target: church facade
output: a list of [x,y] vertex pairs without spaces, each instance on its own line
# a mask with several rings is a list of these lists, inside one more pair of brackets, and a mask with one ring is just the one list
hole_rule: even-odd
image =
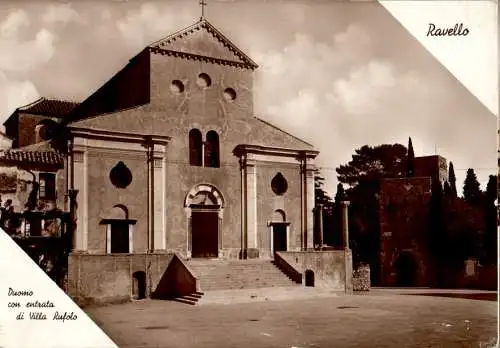
[[271,258],[274,251],[301,251],[313,249],[314,161],[318,153],[311,145],[256,117],[253,110],[253,78],[257,65],[204,18],[195,24],[148,46],[131,60],[125,67],[82,103],[68,106],[61,102],[53,102],[52,108],[69,107],[58,117],[38,112],[36,116],[17,115],[6,122],[6,130],[15,145],[11,152],[36,151],[59,151],[47,148],[47,143],[64,141],[64,164],[54,172],[62,186],[58,191],[59,197],[65,197],[64,210],[70,210],[69,193],[76,192],[76,229],[73,235],[73,253],[102,255],[176,252],[186,258],[217,258],[226,259]]

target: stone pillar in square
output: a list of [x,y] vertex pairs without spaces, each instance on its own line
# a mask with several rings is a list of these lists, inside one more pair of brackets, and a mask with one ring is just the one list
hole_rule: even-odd
[[314,185],[314,175],[315,169],[312,163],[305,163],[305,185],[306,189],[305,214],[306,249],[309,250],[314,249],[314,231],[313,227],[314,219],[315,192]]
[[343,201],[341,202],[342,208],[342,223],[343,241],[344,249],[349,249],[349,235],[348,214],[348,209],[350,202],[348,201]]

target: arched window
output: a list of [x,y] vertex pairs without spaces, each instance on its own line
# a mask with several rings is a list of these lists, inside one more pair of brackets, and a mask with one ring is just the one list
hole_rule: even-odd
[[214,131],[209,131],[206,138],[205,153],[205,167],[213,167],[217,168],[220,167],[219,148],[219,139],[218,134]]
[[189,141],[190,161],[190,165],[197,166],[201,166],[203,165],[202,160],[203,160],[202,155],[202,147],[203,145],[202,140],[202,136],[201,132],[197,129],[192,129],[189,133]]

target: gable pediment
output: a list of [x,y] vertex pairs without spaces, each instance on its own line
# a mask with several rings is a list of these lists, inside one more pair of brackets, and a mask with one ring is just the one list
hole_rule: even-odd
[[245,68],[253,69],[257,68],[257,64],[253,61],[212,25],[205,19],[201,19],[200,21],[189,27],[171,35],[148,46],[154,53],[164,54],[191,59],[197,59],[216,63],[239,66]]

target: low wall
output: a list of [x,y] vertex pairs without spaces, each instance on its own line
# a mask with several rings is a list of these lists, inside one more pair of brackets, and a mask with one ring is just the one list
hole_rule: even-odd
[[460,281],[459,287],[464,288],[476,289],[485,290],[497,290],[498,270],[496,266],[479,266],[476,270],[473,275],[467,276],[465,273],[462,277]]
[[369,291],[371,286],[370,275],[370,266],[368,265],[362,265],[364,266],[359,266],[358,269],[354,270],[353,273],[353,291]]
[[303,274],[305,279],[304,284],[307,285],[307,279],[306,271],[310,270],[314,272],[314,286],[331,288],[334,290],[352,292],[352,255],[349,249],[345,254],[344,250],[331,250],[329,251],[311,251],[289,252],[279,252],[278,255],[285,260],[294,268],[299,272]]
[[157,254],[70,254],[68,258],[68,294],[78,303],[83,306],[94,303],[110,303],[130,301],[133,295],[133,275],[137,272],[145,272],[145,296],[149,298],[158,286],[175,254]]

